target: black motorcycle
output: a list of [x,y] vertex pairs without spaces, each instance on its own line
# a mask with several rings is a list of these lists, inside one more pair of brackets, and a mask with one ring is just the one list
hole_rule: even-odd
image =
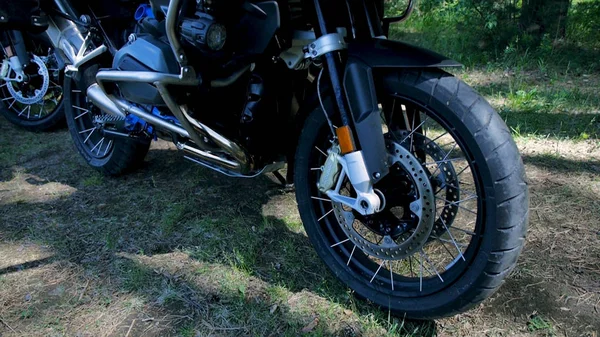
[[[528,220],[528,189],[521,157],[506,125],[490,105],[470,87],[442,69],[461,65],[439,54],[386,38],[390,23],[403,19],[383,17],[384,1],[350,0],[283,0],[273,1],[217,0],[85,1],[54,0],[47,35],[68,63],[63,87],[67,123],[76,147],[89,165],[109,175],[120,175],[140,166],[153,139],[171,140],[188,160],[231,177],[250,178],[271,172],[295,188],[298,207],[307,234],[320,257],[341,282],[372,303],[411,318],[433,318],[456,314],[475,306],[496,291],[515,266],[523,246]],[[277,172],[287,167],[286,177]]]
[[37,0],[28,0],[16,2],[1,0],[0,5],[0,102],[0,113],[10,122],[27,130],[36,132],[52,130],[64,124],[64,112],[62,108],[62,76],[65,63],[54,52],[55,48],[43,33],[48,27],[48,23]]

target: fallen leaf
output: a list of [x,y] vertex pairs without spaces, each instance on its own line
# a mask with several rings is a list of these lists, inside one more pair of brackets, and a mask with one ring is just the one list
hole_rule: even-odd
[[277,310],[278,306],[277,304],[273,304],[270,308],[270,314],[272,314]]
[[352,311],[348,309],[346,309],[342,312],[344,312],[344,314],[348,315],[352,315]]
[[307,325],[301,330],[304,333],[311,332],[317,325],[319,321],[318,317],[315,317],[312,322],[311,322]]

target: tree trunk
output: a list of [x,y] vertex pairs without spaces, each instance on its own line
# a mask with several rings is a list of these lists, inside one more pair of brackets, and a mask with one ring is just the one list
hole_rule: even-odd
[[568,12],[572,0],[524,0],[521,11],[520,26],[522,31],[530,34],[541,40],[544,34],[549,34],[552,39],[557,39],[564,38],[566,33],[566,24]]

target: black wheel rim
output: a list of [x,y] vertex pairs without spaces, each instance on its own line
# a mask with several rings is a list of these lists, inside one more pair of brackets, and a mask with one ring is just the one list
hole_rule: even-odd
[[[448,156],[442,160],[425,156],[423,165],[436,163],[430,171],[438,175],[456,175],[460,182],[459,186],[447,183],[436,188],[436,225],[428,241],[422,249],[423,253],[400,261],[379,260],[367,255],[356,245],[348,240],[348,236],[341,229],[328,197],[319,191],[316,185],[320,173],[318,169],[326,159],[323,154],[332,142],[331,133],[327,124],[322,128],[309,158],[309,188],[317,223],[324,235],[326,241],[338,263],[345,265],[364,283],[393,296],[410,298],[426,296],[442,291],[457,281],[465,272],[475,257],[482,239],[485,197],[481,185],[481,180],[465,143],[439,114],[404,97],[393,97],[394,104],[416,108],[417,114],[424,122],[411,126],[415,129],[431,130],[420,135],[436,142],[452,140],[453,144],[440,144]],[[395,122],[400,116],[388,116],[386,123],[388,131],[396,128]],[[418,147],[411,150],[417,157]],[[436,165],[445,167],[434,169]],[[447,200],[448,195],[455,200]],[[454,159],[462,156],[462,160]],[[441,230],[442,226],[449,229]]]
[[[3,81],[0,82],[0,99],[8,111],[12,113],[18,118],[24,121],[34,122],[43,120],[56,113],[57,109],[60,109],[63,97],[63,89],[60,85],[62,69],[58,69],[58,63],[52,51],[44,52],[44,48],[40,45],[36,45],[32,53],[32,61],[24,70],[30,79],[22,83],[11,83]],[[33,103],[24,103],[21,97],[30,98],[36,96],[35,91],[42,89],[43,78],[38,74],[39,66],[36,60],[41,60],[48,72],[48,86],[46,91],[39,93],[40,99]],[[15,97],[9,88],[10,85],[13,92],[21,92],[19,97]]]

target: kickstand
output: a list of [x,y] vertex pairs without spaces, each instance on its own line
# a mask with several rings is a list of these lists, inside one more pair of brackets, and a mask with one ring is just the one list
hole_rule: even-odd
[[289,183],[288,182],[286,178],[278,171],[273,171],[272,174],[274,175],[284,188],[289,188],[293,186],[293,184]]

